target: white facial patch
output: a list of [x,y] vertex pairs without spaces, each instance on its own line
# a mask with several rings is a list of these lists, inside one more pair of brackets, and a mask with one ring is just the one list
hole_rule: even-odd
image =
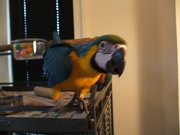
[[[122,48],[124,49],[125,53],[126,56],[126,52],[127,48],[126,45],[120,44],[112,44],[106,41],[102,41],[99,45],[99,49],[95,56],[95,61],[98,66],[106,71],[106,66],[107,62],[111,60],[112,58],[113,53]],[[126,57],[125,55],[124,59]]]
[[108,54],[104,54],[100,52],[97,52],[95,56],[95,61],[98,66],[106,71],[106,65],[109,60],[111,60],[112,56],[112,53]]

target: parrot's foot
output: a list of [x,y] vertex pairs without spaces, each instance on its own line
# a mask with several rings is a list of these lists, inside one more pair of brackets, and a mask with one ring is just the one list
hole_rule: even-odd
[[95,85],[97,84],[93,85],[90,91],[91,91],[91,94],[89,99],[89,103],[87,104],[91,104],[93,100],[94,102],[95,98],[95,97],[97,89],[97,85]]
[[84,111],[85,111],[86,114],[89,114],[88,106],[89,105],[85,102],[86,101],[81,98],[77,98],[78,103],[81,110]]
[[61,94],[59,90],[55,90],[54,89],[53,94],[52,100],[56,101],[57,100],[60,98]]
[[73,107],[77,98],[76,92],[73,97],[69,103],[65,105],[68,107]]
[[64,112],[65,110],[65,106],[60,102],[59,102],[56,104],[57,105],[43,112],[47,112],[45,113],[50,112]]
[[80,93],[75,93],[73,97],[70,102],[65,106],[67,107],[75,107],[79,106],[81,111],[85,111],[88,115],[89,113],[88,106],[94,101],[96,92],[97,90],[97,85],[93,85],[90,91],[91,91],[91,95],[88,101],[84,99],[84,93],[81,95],[78,94]]
[[[75,109],[75,107],[77,111],[78,110],[80,109],[80,111],[85,111],[86,114],[89,114],[88,107],[88,105],[85,100],[79,97],[77,97],[76,93],[75,93],[71,101],[66,105],[64,106],[69,107],[70,107]],[[79,109],[77,109],[78,107]]]

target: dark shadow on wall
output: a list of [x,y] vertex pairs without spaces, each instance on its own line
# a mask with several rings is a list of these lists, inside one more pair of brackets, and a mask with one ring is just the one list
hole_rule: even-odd
[[162,70],[161,55],[161,47],[159,37],[160,32],[159,31],[159,24],[160,26],[158,19],[159,17],[158,12],[157,1],[155,0],[139,0],[137,4],[137,22],[139,39],[138,40],[139,42],[138,46],[139,54],[138,58],[139,66],[139,78],[140,86],[139,90],[140,96],[139,94],[140,114],[140,135],[164,135],[164,117],[163,94],[163,87],[162,89],[163,83],[162,75],[161,68]]
[[173,6],[175,5],[174,1],[168,0],[139,0],[137,4],[137,21],[139,40],[138,38],[139,44],[138,48],[139,52],[138,58],[140,85],[139,94],[140,114],[140,135],[178,135],[178,92],[177,63],[176,58],[177,58],[175,26],[175,9]]

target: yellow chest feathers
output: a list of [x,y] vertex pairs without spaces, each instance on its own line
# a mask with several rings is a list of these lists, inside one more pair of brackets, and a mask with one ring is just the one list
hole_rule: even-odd
[[87,56],[79,57],[77,55],[75,51],[71,52],[69,56],[71,57],[72,61],[72,65],[73,65],[72,69],[72,73],[71,73],[70,77],[65,80],[58,85],[57,86],[56,88],[63,90],[80,90],[84,88],[90,87],[100,79],[101,73],[100,73],[96,71],[91,67],[90,60],[92,56],[93,56],[97,49],[97,46],[93,46],[90,51],[85,55]]

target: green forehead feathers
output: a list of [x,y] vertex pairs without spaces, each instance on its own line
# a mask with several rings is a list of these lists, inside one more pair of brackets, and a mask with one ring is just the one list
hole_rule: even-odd
[[126,44],[126,41],[122,38],[116,35],[106,35],[102,36],[98,38],[94,41],[95,44],[99,44],[101,41],[105,41],[109,42],[113,44]]

